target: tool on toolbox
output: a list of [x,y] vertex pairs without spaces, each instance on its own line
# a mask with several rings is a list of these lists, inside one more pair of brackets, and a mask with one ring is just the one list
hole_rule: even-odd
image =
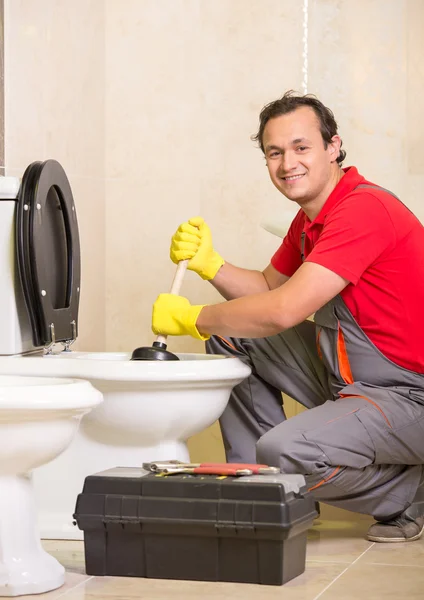
[[157,474],[165,474],[169,475],[176,474],[194,474],[203,475],[234,476],[252,475],[254,473],[249,469],[240,469],[232,467],[217,466],[201,467],[190,467],[174,465],[161,469],[160,471],[156,471]]
[[180,473],[206,474],[225,475],[230,475],[234,476],[258,474],[269,475],[274,475],[280,473],[280,469],[266,465],[246,463],[186,463],[175,460],[158,461],[143,463],[143,468],[152,472],[157,473],[173,474]]

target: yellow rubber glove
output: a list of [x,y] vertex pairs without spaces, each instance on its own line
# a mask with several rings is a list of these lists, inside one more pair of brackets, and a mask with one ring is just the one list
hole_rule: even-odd
[[206,305],[198,305],[192,306],[186,298],[178,295],[164,293],[159,295],[153,306],[152,321],[152,330],[157,335],[172,335],[176,336],[183,335],[189,335],[197,339],[206,340],[211,336],[202,336],[196,328],[196,322],[200,312]]
[[211,231],[204,221],[202,217],[195,217],[180,225],[180,226],[172,238],[171,244],[170,255],[171,259],[174,263],[178,263],[183,260],[190,259],[187,268],[197,273],[205,280],[209,280],[213,279],[225,261],[213,248]]

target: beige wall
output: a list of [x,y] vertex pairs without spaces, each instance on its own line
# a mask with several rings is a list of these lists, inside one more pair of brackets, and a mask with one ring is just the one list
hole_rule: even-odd
[[348,154],[346,164],[356,164],[367,178],[393,191],[424,221],[424,120],[421,113],[421,100],[424,90],[424,69],[423,65],[424,47],[424,2],[420,0],[362,0],[350,1],[317,0],[311,3],[310,26],[310,67],[309,88],[334,110]]
[[[214,233],[217,247],[229,261],[255,268],[263,268],[279,242],[259,227],[262,214],[283,203],[267,180],[263,158],[248,137],[256,130],[259,110],[265,102],[279,95],[289,86],[299,87],[301,80],[301,3],[285,0],[273,3],[273,10],[263,10],[263,3],[256,0],[216,0],[212,2],[195,0],[127,0],[123,3],[107,0],[106,5],[106,214],[107,323],[106,343],[108,349],[130,349],[138,345],[151,343],[150,321],[151,305],[158,293],[169,289],[174,270],[169,258],[170,237],[181,221],[198,214],[204,216]],[[211,286],[188,272],[183,290],[195,304],[215,301],[219,298]],[[201,350],[201,344],[188,337],[170,341],[173,350]]]
[[[19,174],[30,161],[53,157],[62,162],[70,178],[78,208],[83,250],[83,279],[79,349],[131,350],[136,346],[151,343],[150,319],[151,305],[158,293],[169,288],[174,269],[168,258],[169,238],[181,221],[200,213],[212,228],[217,249],[231,262],[253,268],[263,268],[280,241],[258,225],[264,219],[277,221],[284,230],[292,209],[268,181],[263,159],[248,137],[256,130],[260,108],[290,87],[302,91],[303,41],[303,2],[296,0],[5,0],[5,73],[6,165],[10,174]],[[308,91],[315,93],[334,110],[348,154],[347,164],[355,164],[366,176],[396,193],[424,220],[424,121],[420,104],[424,89],[424,1],[414,0],[309,0],[308,25]],[[223,458],[219,430],[215,426],[189,442],[193,458]],[[211,286],[188,272],[182,291],[196,304],[219,300]],[[170,350],[202,350],[200,343],[188,338],[170,340]],[[290,416],[300,409],[288,399]]]
[[105,11],[104,2],[95,0],[80,0],[73,2],[65,0],[4,0],[5,16],[5,161],[7,174],[21,176],[30,162],[54,158],[62,164],[70,180],[76,203],[81,238],[82,268],[81,304],[78,346],[86,350],[103,349],[105,344],[105,149]]

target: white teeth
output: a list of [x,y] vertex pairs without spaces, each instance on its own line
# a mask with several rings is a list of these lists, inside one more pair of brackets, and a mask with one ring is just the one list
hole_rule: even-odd
[[283,177],[284,180],[289,181],[301,178],[304,175],[302,174],[300,175],[285,177]]

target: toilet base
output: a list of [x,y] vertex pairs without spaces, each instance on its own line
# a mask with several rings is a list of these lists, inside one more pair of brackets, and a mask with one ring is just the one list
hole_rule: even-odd
[[27,561],[20,562],[18,567],[15,565],[11,566],[0,563],[0,597],[11,597],[49,592],[62,586],[65,580],[65,569],[51,556],[42,550],[35,556],[27,556]]
[[38,534],[32,480],[31,475],[5,475],[0,477],[0,596],[7,597],[48,592],[63,585],[64,581],[65,570],[56,559],[43,550]]

